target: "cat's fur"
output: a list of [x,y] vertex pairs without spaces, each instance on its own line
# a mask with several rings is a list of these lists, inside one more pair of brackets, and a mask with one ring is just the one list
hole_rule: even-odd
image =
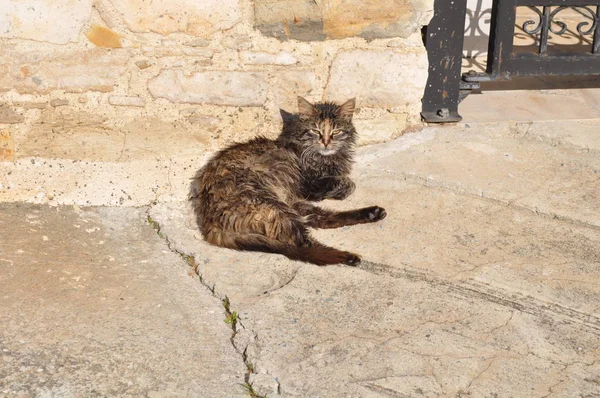
[[341,212],[325,210],[308,202],[326,199],[344,199],[354,191],[355,185],[349,178],[356,133],[352,120],[355,104],[354,98],[339,106],[328,102],[313,105],[299,96],[299,115],[284,123],[281,135],[275,140],[259,137],[244,143],[235,144],[217,153],[195,176],[191,185],[190,196],[199,227],[206,241],[215,245],[233,249],[280,253],[291,259],[322,265],[342,263],[355,266],[361,261],[358,255],[323,245],[310,236],[308,228],[332,228],[381,220],[386,216],[385,209],[376,206]]

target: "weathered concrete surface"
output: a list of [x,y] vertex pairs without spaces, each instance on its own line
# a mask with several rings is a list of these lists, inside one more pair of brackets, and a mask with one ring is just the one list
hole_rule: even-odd
[[[239,350],[244,350],[254,372],[249,378],[257,391],[268,396],[352,397],[554,397],[597,396],[600,386],[600,190],[599,138],[592,126],[573,122],[563,130],[542,123],[525,126],[493,126],[429,128],[386,144],[359,149],[355,171],[357,190],[347,201],[325,203],[329,207],[346,208],[376,204],[385,207],[389,215],[381,223],[314,232],[321,241],[363,254],[363,263],[357,268],[338,266],[322,268],[290,261],[280,256],[257,253],[242,253],[209,246],[202,241],[186,203],[157,204],[149,211],[175,248],[195,256],[203,279],[218,295],[230,297],[232,309],[241,314],[235,341]],[[588,127],[589,135],[579,133]]]
[[242,396],[245,368],[241,355],[235,351],[230,341],[232,329],[223,322],[225,315],[222,303],[188,273],[189,269],[181,257],[173,253],[148,223],[144,210],[132,208],[101,208],[91,209],[42,207],[30,205],[1,204],[0,212],[0,396],[38,397],[131,396],[166,397],[181,396],[214,397]]

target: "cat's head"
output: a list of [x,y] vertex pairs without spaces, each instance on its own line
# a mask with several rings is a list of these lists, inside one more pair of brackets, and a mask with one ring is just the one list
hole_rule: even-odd
[[312,104],[303,98],[298,96],[298,120],[293,131],[289,132],[294,136],[287,139],[291,138],[304,149],[325,156],[330,156],[337,153],[342,150],[349,149],[354,143],[356,139],[356,131],[352,123],[352,118],[355,108],[355,99],[351,99],[340,105],[329,102]]

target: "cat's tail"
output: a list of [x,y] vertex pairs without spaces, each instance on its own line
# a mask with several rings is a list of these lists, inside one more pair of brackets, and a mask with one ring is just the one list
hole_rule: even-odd
[[223,246],[239,250],[255,251],[281,254],[293,260],[307,262],[321,266],[335,264],[344,264],[354,266],[358,265],[362,261],[358,255],[326,246],[314,241],[313,245],[308,247],[298,247],[257,234],[235,234],[229,234],[222,240]]

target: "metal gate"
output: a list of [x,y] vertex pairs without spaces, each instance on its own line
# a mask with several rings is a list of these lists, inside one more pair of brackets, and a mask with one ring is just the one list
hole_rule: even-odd
[[[429,60],[429,75],[423,102],[421,115],[425,121],[436,123],[461,121],[457,106],[471,89],[478,88],[481,82],[507,80],[514,76],[573,75],[593,75],[600,74],[600,0],[493,0],[486,72],[482,73],[471,72],[461,75],[461,68],[467,0],[435,0],[435,15],[424,33]],[[561,35],[567,31],[567,24],[554,18],[564,10],[576,8],[587,15],[588,21],[577,23],[576,28],[579,35],[592,37],[589,51],[550,53],[548,45],[548,34]],[[517,7],[528,7],[539,20],[529,19],[523,23],[522,30],[527,34],[537,37],[538,47],[534,53],[519,53],[513,48]]]

